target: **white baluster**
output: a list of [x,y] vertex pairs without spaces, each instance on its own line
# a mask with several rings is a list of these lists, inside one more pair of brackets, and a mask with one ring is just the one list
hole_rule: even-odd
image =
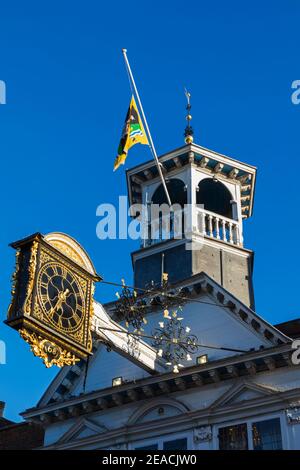
[[234,227],[234,234],[235,244],[240,245],[239,234],[239,228],[237,224],[235,224]]
[[216,237],[219,241],[220,239],[220,234],[219,223],[219,219],[217,216],[215,219],[215,223]]
[[222,235],[223,241],[227,241],[226,232],[226,222],[223,218],[222,221],[222,233],[223,231]]
[[204,236],[206,233],[206,216],[205,212],[201,211],[199,211],[198,214],[198,229],[200,233],[200,234]]
[[233,226],[232,222],[229,222],[229,241],[232,245],[233,241],[233,233],[232,226]]
[[206,235],[206,215],[203,211],[201,214],[202,214],[202,232],[203,236]]
[[209,236],[212,237],[213,237],[213,223],[212,225],[213,216],[211,215],[209,215]]

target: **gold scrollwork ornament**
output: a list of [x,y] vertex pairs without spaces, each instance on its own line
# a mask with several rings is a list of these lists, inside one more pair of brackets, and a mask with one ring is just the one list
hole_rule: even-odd
[[54,365],[58,367],[69,366],[73,365],[80,360],[73,354],[65,350],[58,346],[54,343],[46,339],[39,336],[35,333],[31,333],[25,329],[19,331],[21,336],[30,346],[32,353],[36,356],[42,358],[43,361],[46,367],[49,368]]
[[23,309],[25,314],[26,314],[30,315],[31,311],[31,303],[32,293],[34,285],[34,279],[36,267],[37,259],[38,242],[34,241],[32,246],[30,259],[29,264],[29,279],[27,289],[26,296]]
[[88,339],[87,348],[89,352],[91,352],[93,347],[93,340],[91,331],[91,327],[93,320],[95,312],[94,309],[94,300],[95,286],[96,285],[92,284],[91,289],[91,299],[89,315],[90,316],[89,323]]
[[11,281],[11,298],[12,296],[11,302],[8,309],[8,319],[11,316],[15,302],[15,295],[17,287],[18,280],[19,266],[19,262],[20,250],[17,250],[15,256],[16,256],[15,261],[15,270],[12,276]]

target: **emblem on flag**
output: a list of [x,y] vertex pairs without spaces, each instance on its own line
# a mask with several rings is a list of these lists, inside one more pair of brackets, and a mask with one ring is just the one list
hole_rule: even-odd
[[127,157],[128,150],[134,145],[138,143],[146,145],[149,145],[149,143],[142,123],[135,101],[134,97],[132,96],[129,108],[127,112],[122,134],[118,149],[118,154],[115,160],[114,165],[114,171],[122,164],[124,164]]

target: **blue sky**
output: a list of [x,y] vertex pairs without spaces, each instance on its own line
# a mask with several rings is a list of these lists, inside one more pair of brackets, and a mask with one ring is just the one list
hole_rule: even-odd
[[[130,93],[120,48],[127,48],[158,153],[162,153],[182,145],[185,122],[184,85],[192,92],[193,122],[196,143],[257,166],[258,176],[253,217],[244,223],[245,246],[255,251],[254,280],[257,312],[273,323],[299,317],[299,251],[297,247],[300,229],[298,184],[300,107],[291,103],[291,82],[300,78],[299,43],[300,1],[205,2],[201,0],[136,2],[57,2],[13,1],[0,4],[0,77],[7,85],[7,104],[0,107],[1,275],[1,319],[5,318],[10,298],[10,279],[14,264],[14,254],[8,243],[35,232],[63,231],[73,236],[87,249],[98,271],[108,280],[132,279],[130,252],[137,248],[137,241],[101,241],[96,238],[96,207],[103,202],[116,203],[119,195],[126,194],[124,168],[113,174],[112,168]],[[19,412],[34,405],[57,370],[45,368],[13,330],[1,325],[0,337],[7,345],[7,365],[0,365],[0,399],[7,402],[6,417],[17,420]],[[126,167],[151,158],[147,147],[137,146],[130,153]],[[103,302],[114,298],[115,290],[99,284],[96,293],[97,299]]]

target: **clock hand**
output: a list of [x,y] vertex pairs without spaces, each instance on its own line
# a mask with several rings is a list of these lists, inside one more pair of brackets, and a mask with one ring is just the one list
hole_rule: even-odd
[[49,284],[50,282],[52,286],[59,294],[59,290],[58,286],[53,283],[53,278],[51,278],[49,282]]
[[65,302],[67,297],[70,292],[68,288],[66,290],[60,294],[62,301],[63,302]]
[[50,311],[50,315],[52,316],[55,312],[59,310],[64,302],[65,302],[68,295],[70,291],[68,290],[70,289],[66,289],[64,292],[60,292],[58,295],[58,299],[55,305]]

